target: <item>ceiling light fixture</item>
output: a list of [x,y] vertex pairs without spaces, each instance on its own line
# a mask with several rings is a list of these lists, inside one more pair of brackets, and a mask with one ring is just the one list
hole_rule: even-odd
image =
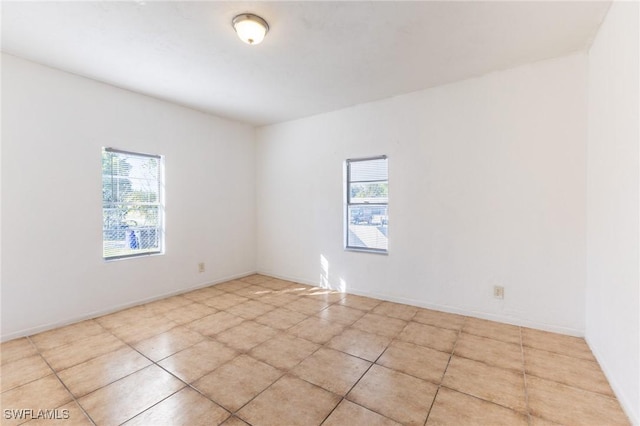
[[252,45],[261,43],[270,27],[264,19],[256,15],[248,13],[244,13],[233,17],[232,24],[239,38],[246,43]]

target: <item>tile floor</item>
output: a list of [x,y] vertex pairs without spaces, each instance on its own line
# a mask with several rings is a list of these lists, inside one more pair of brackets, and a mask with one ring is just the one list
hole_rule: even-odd
[[32,417],[43,412],[65,418],[52,421],[30,420],[27,425],[44,424],[79,425],[365,425],[619,425],[629,424],[595,359],[583,339],[329,291],[258,275],[254,275],[1,344],[2,425],[24,424],[5,410],[32,409]]

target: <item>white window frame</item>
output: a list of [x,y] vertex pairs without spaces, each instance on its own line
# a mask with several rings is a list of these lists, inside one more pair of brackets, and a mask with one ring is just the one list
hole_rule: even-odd
[[[363,252],[387,255],[389,253],[388,244],[386,249],[370,248],[367,247],[353,246],[349,244],[349,227],[350,223],[349,208],[355,206],[384,206],[388,213],[388,197],[386,203],[381,202],[371,203],[364,203],[352,202],[350,188],[352,184],[350,167],[352,163],[383,159],[388,160],[387,155],[381,155],[368,157],[347,159],[344,163],[344,241],[344,249],[347,251]],[[387,185],[388,183],[388,161],[387,163]]]
[[[164,209],[164,156],[160,155],[142,153],[129,151],[107,147],[102,147],[102,154],[107,153],[119,154],[146,159],[152,158],[158,160],[157,195],[158,199],[154,202],[126,202],[114,199],[108,202],[103,199],[103,215],[102,256],[105,261],[109,261],[141,257],[164,254],[165,245],[164,240],[165,230]],[[118,205],[126,204],[136,207],[156,207],[158,216],[156,227],[148,227],[145,231],[149,232],[147,239],[151,235],[151,231],[155,231],[154,240],[157,241],[157,250],[154,246],[149,250],[134,253],[113,255],[106,255],[105,244],[108,240],[105,238],[106,232],[113,232],[114,228],[106,228],[104,223],[105,211],[107,204]],[[110,175],[103,172],[102,175],[103,183],[106,175],[114,179],[113,171]],[[143,232],[139,228],[138,232]],[[142,244],[139,240],[137,244]],[[126,233],[129,229],[124,230]]]

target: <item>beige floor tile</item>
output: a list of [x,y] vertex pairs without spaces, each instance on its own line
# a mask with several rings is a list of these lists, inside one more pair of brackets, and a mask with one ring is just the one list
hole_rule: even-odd
[[276,308],[274,306],[254,300],[250,300],[239,304],[227,309],[227,312],[240,317],[251,320],[256,318],[259,316],[267,313],[274,310]]
[[224,294],[206,299],[201,302],[206,305],[214,308],[218,310],[225,310],[231,307],[250,300],[249,298],[240,296],[236,294],[232,293],[224,293]]
[[231,328],[215,336],[215,339],[239,351],[247,351],[276,335],[278,331],[270,327],[259,324],[253,321],[246,321],[236,326]]
[[140,414],[125,423],[126,426],[152,426],[168,424],[170,422],[171,426],[206,426],[222,424],[230,415],[230,413],[192,389],[190,388],[184,388],[163,401]]
[[39,350],[43,351],[74,342],[79,339],[96,335],[104,332],[105,331],[103,327],[93,320],[87,320],[70,325],[58,328],[31,336],[30,338]]
[[78,402],[98,425],[119,425],[161,401],[185,386],[183,382],[178,380],[155,365],[152,365],[85,396],[79,399]]
[[328,342],[327,346],[358,357],[374,362],[383,352],[391,342],[391,338],[367,332],[354,328],[348,328],[338,335],[334,337]]
[[329,391],[339,395],[345,395],[364,374],[371,365],[371,363],[336,350],[322,348],[296,366],[291,372],[302,379],[321,387]]
[[254,425],[275,426],[286,425],[290,426],[305,425],[319,425],[328,415],[340,401],[340,397],[297,378],[289,376],[284,376],[245,406],[238,412],[238,416],[247,422]]
[[605,376],[599,366],[596,362],[578,358],[571,357],[532,348],[524,347],[525,362],[525,366],[527,374],[561,383],[570,386],[579,388],[613,397],[614,395]]
[[117,350],[92,359],[59,372],[59,377],[67,387],[76,397],[80,397],[144,368],[151,364],[149,360],[138,353],[129,347],[123,347]]
[[418,311],[418,308],[413,306],[398,303],[383,301],[372,310],[372,313],[378,314],[400,319],[406,321],[410,321]]
[[[72,396],[64,387],[60,381],[53,374],[8,391],[2,393],[1,397],[3,410],[22,409],[30,409],[35,411],[42,410],[51,410],[64,405],[72,401]],[[3,411],[3,416],[2,425],[13,425],[23,423],[28,419],[23,418],[21,419],[14,418],[8,419],[4,418],[5,414]]]
[[301,296],[292,302],[284,306],[288,309],[308,315],[312,315],[316,314],[327,307],[329,303],[322,300],[317,300]]
[[108,329],[112,329],[131,324],[154,315],[143,307],[145,306],[136,306],[131,308],[125,309],[111,314],[98,317],[98,318],[93,319],[102,326]]
[[239,281],[245,282],[253,285],[262,283],[269,280],[267,276],[259,274],[256,274],[248,276],[239,279]]
[[154,315],[158,315],[163,314],[174,309],[187,305],[193,302],[192,300],[184,297],[180,295],[178,295],[151,302],[143,305],[146,309]]
[[275,291],[270,294],[264,296],[259,299],[262,303],[266,303],[278,307],[283,307],[297,300],[299,296],[287,293],[285,289],[280,291]]
[[134,344],[134,348],[152,360],[157,361],[189,347],[205,339],[203,335],[185,327],[179,326],[158,335]]
[[528,419],[526,415],[480,399],[445,388],[440,388],[428,418],[427,422],[427,426],[450,425],[456,425],[483,426],[487,425],[498,426],[528,426]]
[[262,298],[272,293],[273,290],[257,285],[250,285],[250,286],[235,290],[232,293],[242,297],[245,297],[253,300]]
[[522,328],[522,344],[525,346],[557,353],[563,355],[595,361],[594,356],[583,338],[576,337],[542,331],[529,328]]
[[203,335],[212,336],[222,332],[230,328],[238,325],[245,320],[241,318],[223,311],[210,315],[206,316],[185,326]]
[[335,304],[321,311],[317,315],[318,317],[326,321],[338,323],[342,324],[347,326],[352,324],[363,316],[364,316],[364,312],[360,310],[337,304]]
[[448,313],[427,309],[419,309],[415,316],[413,317],[413,321],[429,325],[456,330],[460,330],[462,328],[467,317],[460,315]]
[[335,290],[321,287],[317,286],[307,286],[303,291],[298,294],[304,296],[321,296],[333,294],[337,295],[341,295],[345,294]]
[[437,386],[428,382],[378,365],[374,365],[347,396],[347,399],[401,423],[407,425],[423,425],[437,391]]
[[50,412],[48,418],[39,418],[30,421],[24,424],[30,426],[50,426],[54,425],[63,426],[92,426],[93,424],[88,418],[77,403],[72,401],[64,405],[53,410],[53,413]]
[[4,364],[0,370],[0,380],[2,392],[6,391],[54,373],[44,361],[40,355],[34,355]]
[[227,292],[232,292],[241,288],[248,287],[252,284],[238,280],[231,280],[233,281],[229,281],[212,286],[216,289]]
[[398,336],[398,339],[408,342],[442,351],[442,352],[451,353],[458,336],[458,332],[454,330],[446,329],[418,323],[414,322],[410,322]]
[[530,376],[527,376],[527,388],[530,411],[533,416],[540,417],[561,424],[570,425],[577,424],[576,419],[580,419],[578,423],[588,425],[628,425],[629,421],[616,400],[603,395],[574,388],[554,382]]
[[549,420],[534,416],[530,416],[530,421],[529,426],[564,426],[559,423],[553,422]]
[[284,369],[288,369],[292,368],[317,350],[321,346],[307,340],[283,333],[271,338],[263,343],[255,347],[251,350],[250,355],[277,368]]
[[177,326],[176,323],[163,316],[159,315],[140,319],[130,324],[115,328],[110,330],[112,333],[127,343],[132,344],[144,340],[162,333],[171,329]]
[[523,372],[523,359],[521,346],[515,344],[465,333],[461,333],[455,345],[454,353],[458,356],[484,362],[487,364],[503,368],[508,368],[519,372]]
[[202,288],[183,294],[182,296],[190,300],[197,302],[201,302],[212,297],[220,296],[226,293],[222,290],[217,288],[217,286],[211,286]]
[[240,408],[277,380],[283,373],[279,370],[247,355],[241,355],[206,375],[194,383],[194,387],[229,411],[234,412]]
[[[91,412],[97,424],[161,424],[170,417],[172,423],[241,425],[258,424],[342,424],[420,424],[433,406],[426,424],[521,424],[529,419],[529,426],[554,426],[570,424],[629,424],[584,339],[357,296],[258,275],[247,279],[230,281],[1,344],[2,408],[68,410],[69,419],[30,421],[26,424],[93,425],[68,390],[72,391]],[[177,379],[172,374],[209,392],[239,410],[235,415]],[[530,417],[525,403],[523,365],[526,370]],[[3,419],[2,424],[18,424],[26,420]]]
[[301,322],[307,318],[307,315],[283,308],[278,308],[256,318],[255,321],[261,324],[266,325],[281,330],[285,330]]
[[438,385],[441,381],[449,361],[450,355],[427,347],[420,346],[405,342],[399,341],[393,341],[376,363],[391,369],[399,371],[431,382]]
[[343,400],[322,425],[325,426],[363,425],[372,426],[400,426],[400,424],[390,419],[347,400]]
[[287,332],[298,337],[320,344],[324,344],[340,333],[344,330],[344,326],[338,323],[333,323],[325,321],[317,317],[311,317],[288,329]]
[[371,298],[362,296],[347,294],[341,300],[338,304],[346,306],[365,311],[369,311],[374,308],[382,302],[376,299]]
[[42,356],[50,365],[54,370],[59,371],[81,363],[106,353],[111,352],[126,345],[122,341],[107,331],[97,335],[84,338],[71,343],[42,352]]
[[238,354],[233,350],[217,342],[209,340],[206,340],[199,343],[160,361],[159,365],[171,372],[184,381],[190,383],[194,381],[235,357]]
[[327,306],[338,302],[345,297],[346,293],[336,291],[327,289],[316,288],[312,288],[301,295],[310,299],[324,302]]
[[235,416],[231,416],[221,425],[226,426],[250,426],[250,425],[242,420]]
[[518,373],[512,370],[490,366],[481,362],[453,356],[450,362],[442,382],[443,386],[495,403],[522,413],[526,412],[524,381],[523,373]]
[[168,311],[163,315],[167,318],[178,324],[183,325],[194,321],[217,312],[217,310],[209,306],[199,303],[193,303]]
[[402,320],[381,315],[367,313],[353,324],[353,327],[364,331],[392,338],[398,335],[404,328],[407,324],[407,322]]
[[288,288],[293,284],[292,282],[278,279],[270,278],[270,279],[260,283],[261,286],[272,290],[277,291],[284,290]]
[[313,288],[312,286],[302,284],[298,283],[292,283],[291,285],[286,288],[282,290],[288,294],[299,296],[306,294],[306,292]]
[[31,344],[27,338],[20,338],[5,342],[0,345],[0,356],[2,365],[24,358],[35,355],[38,353],[36,348]]
[[521,345],[520,328],[516,326],[475,318],[468,317],[463,327],[463,331],[467,333],[502,341]]

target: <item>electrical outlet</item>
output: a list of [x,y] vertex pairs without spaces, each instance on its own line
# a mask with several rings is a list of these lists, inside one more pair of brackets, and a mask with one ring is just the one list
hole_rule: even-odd
[[500,299],[504,299],[504,287],[502,286],[494,286],[494,288],[493,292],[494,298]]
[[199,264],[198,262],[198,272],[201,273],[205,272],[205,264],[204,262],[200,262]]

